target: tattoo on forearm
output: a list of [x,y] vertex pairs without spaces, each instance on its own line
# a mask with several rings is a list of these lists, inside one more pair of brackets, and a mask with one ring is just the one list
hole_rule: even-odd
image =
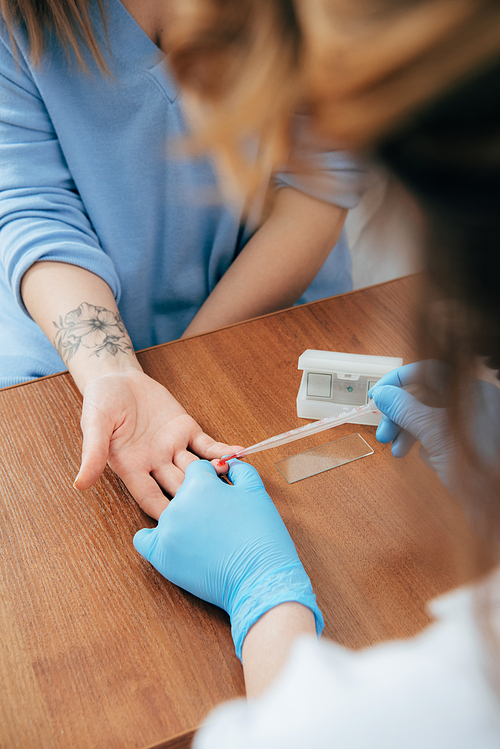
[[95,306],[84,302],[77,309],[70,312],[53,323],[57,331],[54,338],[54,346],[66,365],[82,346],[89,350],[91,355],[99,356],[103,351],[115,356],[119,352],[126,353],[133,350],[132,344],[119,314],[102,307]]

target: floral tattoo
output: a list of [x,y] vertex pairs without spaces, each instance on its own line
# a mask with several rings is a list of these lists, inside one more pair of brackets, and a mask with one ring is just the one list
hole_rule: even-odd
[[60,356],[67,365],[70,360],[81,347],[92,350],[90,355],[99,356],[103,351],[115,356],[119,352],[126,353],[133,350],[129,336],[119,315],[105,308],[92,305],[84,302],[75,310],[70,312],[53,323],[57,330],[54,339],[54,344]]

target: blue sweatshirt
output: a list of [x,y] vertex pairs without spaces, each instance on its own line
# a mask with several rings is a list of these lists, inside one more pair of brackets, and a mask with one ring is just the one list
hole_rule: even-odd
[[[135,349],[139,349],[178,338],[250,237],[237,209],[205,200],[217,184],[209,159],[181,160],[167,155],[168,140],[186,133],[177,87],[169,72],[164,56],[118,0],[107,0],[108,45],[99,13],[93,9],[94,29],[111,75],[101,74],[89,53],[85,53],[90,73],[69,63],[58,41],[51,39],[40,67],[31,65],[26,37],[19,29],[13,50],[6,27],[0,22],[0,387],[67,369],[51,344],[25,310],[20,293],[22,276],[32,264],[43,259],[74,264],[99,275],[111,288]],[[323,188],[320,197],[348,209],[356,204],[361,182],[359,167],[342,152],[318,154],[323,177],[327,175],[331,189]],[[301,301],[309,301],[351,289],[349,252],[343,235]],[[313,195],[315,191],[289,174],[277,175],[277,185],[293,185]]]

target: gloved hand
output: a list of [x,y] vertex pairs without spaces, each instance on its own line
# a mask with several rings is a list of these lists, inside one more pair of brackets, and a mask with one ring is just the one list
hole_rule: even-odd
[[315,615],[317,633],[322,633],[323,619],[308,577],[297,554],[294,544],[257,471],[250,465],[236,460],[231,461],[228,476],[233,486],[223,482],[209,462],[201,460],[188,464],[183,484],[161,515],[156,529],[142,529],[134,536],[134,544],[138,552],[170,581],[197,596],[224,609],[230,615],[233,638],[237,655],[241,659],[242,644],[249,629],[265,612],[281,603],[295,601],[309,607]]
[[[448,369],[442,362],[430,360],[407,365],[394,370],[379,380],[369,394],[379,409],[384,414],[377,430],[377,439],[384,444],[392,441],[392,453],[397,457],[404,457],[417,439],[421,442],[420,456],[435,471],[446,486],[456,493],[458,488],[452,485],[454,471],[452,463],[456,448],[456,440],[450,429],[446,407],[448,399]],[[500,389],[491,383],[480,379],[469,378],[466,383],[466,393],[464,435],[483,469],[489,470],[500,464]],[[402,388],[416,385],[420,387],[424,397],[431,397],[440,407],[426,405]],[[475,467],[479,477],[482,469]]]
[[[417,439],[421,443],[420,456],[438,475],[445,485],[449,485],[449,469],[454,447],[454,442],[449,428],[446,407],[446,393],[443,386],[446,380],[444,364],[436,361],[426,361],[406,365],[394,370],[381,378],[369,392],[377,407],[384,414],[375,435],[382,444],[392,442],[392,454],[396,457],[405,457]],[[443,407],[432,407],[424,404],[403,388],[410,385],[420,385],[440,396]]]

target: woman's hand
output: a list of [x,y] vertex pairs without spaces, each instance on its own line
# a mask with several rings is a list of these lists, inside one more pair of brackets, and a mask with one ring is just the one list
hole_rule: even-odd
[[267,611],[285,602],[297,602],[312,610],[316,618],[316,631],[321,632],[323,621],[308,577],[298,556],[292,540],[257,471],[250,465],[234,460],[230,462],[228,477],[233,485],[221,481],[212,465],[205,461],[192,462],[187,466],[185,480],[174,498],[163,512],[155,529],[143,529],[135,535],[134,546],[167,579],[199,597],[224,609],[230,615],[233,638],[237,655],[241,657],[242,644],[250,627]]
[[113,372],[96,377],[85,386],[81,423],[83,434],[82,463],[74,486],[80,490],[86,490],[100,477],[107,463],[123,481],[136,501],[147,514],[157,519],[169,503],[162,490],[173,496],[182,484],[187,466],[199,458],[213,459],[236,451],[242,447],[214,442],[186,412],[167,389],[141,371],[133,369],[122,372]]
[[111,289],[101,278],[82,268],[64,263],[44,261],[36,263],[24,274],[22,285],[23,298],[29,312],[55,346],[84,397],[82,417],[83,445],[82,464],[75,482],[76,489],[85,490],[99,479],[107,463],[120,477],[143,510],[156,519],[169,503],[161,489],[173,496],[181,485],[187,465],[199,457],[211,459],[234,452],[242,447],[218,443],[208,436],[166,389],[144,373],[134,353],[131,341],[121,318]]

